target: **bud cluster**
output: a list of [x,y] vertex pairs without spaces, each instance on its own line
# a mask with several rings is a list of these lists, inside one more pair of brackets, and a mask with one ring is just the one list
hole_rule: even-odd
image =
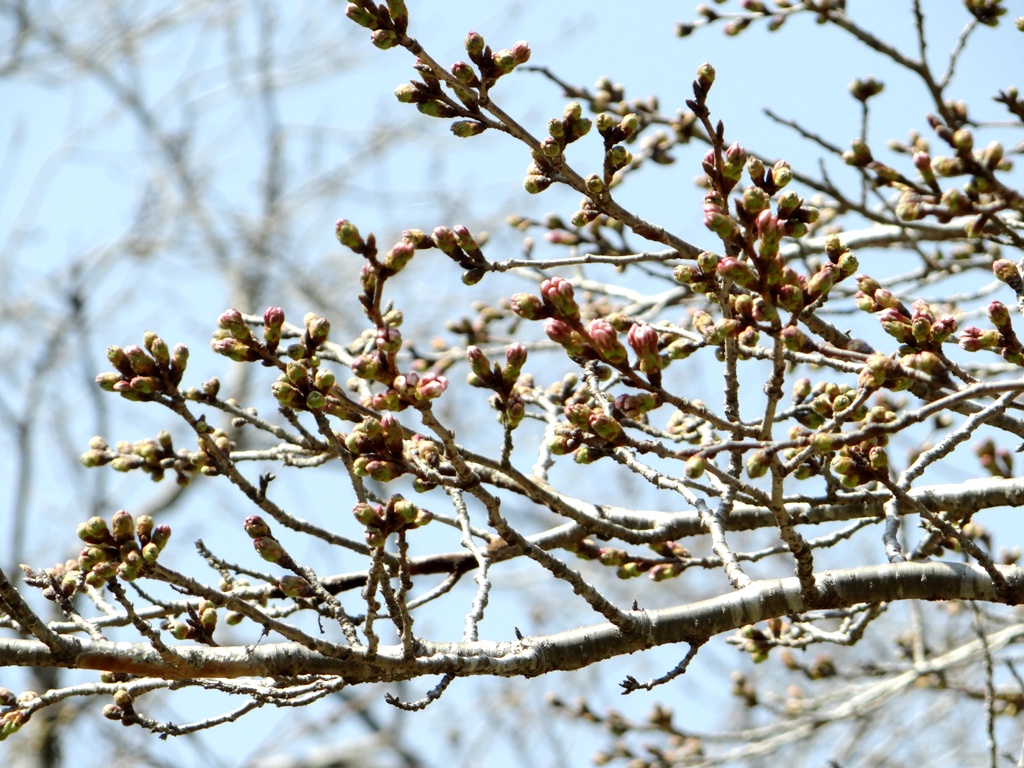
[[525,402],[522,396],[522,388],[518,382],[528,355],[526,347],[517,342],[508,346],[505,353],[506,363],[504,367],[496,362],[492,364],[482,350],[476,346],[469,346],[466,351],[466,357],[471,370],[466,379],[471,386],[489,389],[495,392],[491,405],[497,409],[500,423],[510,429],[515,429],[521,422],[525,415]]
[[965,327],[958,338],[959,347],[970,352],[986,349],[997,351],[1007,362],[1017,365],[1024,365],[1024,350],[1012,327],[1009,309],[999,301],[992,301],[987,308],[988,318],[996,328],[985,331],[973,326]]
[[830,462],[830,469],[839,476],[839,482],[844,488],[851,489],[877,480],[881,477],[888,477],[888,456],[884,446],[876,444],[872,446],[869,441],[858,445],[842,447],[832,458]]
[[152,400],[159,395],[173,393],[181,382],[186,367],[189,353],[185,345],[179,344],[171,351],[163,340],[154,332],[148,330],[144,335],[144,346],[131,345],[127,347],[111,346],[107,349],[107,358],[117,371],[100,373],[95,379],[98,386],[106,391],[118,393],[126,399],[136,401]]
[[539,296],[523,293],[512,295],[509,306],[517,316],[527,320],[544,320],[544,330],[549,339],[561,345],[568,355],[575,360],[595,360],[620,369],[628,366],[628,352],[618,335],[626,331],[626,340],[637,356],[636,369],[645,374],[654,386],[660,385],[661,371],[670,361],[669,356],[660,353],[660,335],[649,325],[636,323],[622,314],[612,314],[605,318],[595,318],[584,327],[571,282],[561,277],[555,276],[542,281]]
[[878,282],[869,276],[862,274],[856,277],[859,290],[855,294],[856,305],[863,311],[876,313],[883,330],[902,344],[904,352],[920,351],[939,352],[943,343],[949,340],[958,329],[958,323],[951,314],[942,314],[937,317],[935,311],[923,300],[915,301],[909,309],[887,289],[881,288]]
[[540,162],[554,161],[559,159],[568,145],[578,140],[589,133],[593,122],[582,114],[582,107],[579,102],[573,101],[566,105],[561,118],[552,118],[548,123],[548,138],[541,142],[540,151],[534,153],[534,160]]
[[[972,131],[967,126],[966,106],[958,102],[947,104],[952,114],[951,125],[936,115],[928,115],[928,121],[935,133],[955,153],[950,157],[933,155],[925,141],[914,135],[912,145],[893,144],[891,148],[899,152],[912,155],[912,161],[924,184],[914,184],[892,172],[901,185],[902,195],[897,208],[897,215],[905,221],[914,221],[930,216],[944,224],[956,217],[973,216],[963,227],[969,236],[979,236],[988,223],[991,209],[1005,206],[1008,199],[1017,199],[1017,193],[997,179],[996,173],[1012,170],[1012,162],[1005,157],[1005,148],[999,141],[993,141],[984,147],[976,148]],[[961,187],[942,188],[939,180],[961,177],[969,177]],[[1011,105],[1010,95],[1002,94],[996,100]]]
[[845,421],[859,422],[868,416],[868,407],[862,404],[850,412],[849,410],[857,396],[857,391],[844,384],[820,381],[811,386],[809,379],[802,379],[795,382],[793,399],[794,409],[794,418],[802,425],[812,430],[817,430],[828,420],[838,417]]
[[616,576],[621,579],[635,578],[646,573],[651,580],[662,581],[679,576],[686,568],[685,560],[691,557],[690,552],[676,541],[651,543],[649,547],[658,557],[653,557],[629,552],[613,546],[600,546],[591,539],[584,539],[567,544],[563,549],[576,555],[579,559],[598,562],[605,566],[616,568]]
[[281,406],[297,410],[324,411],[331,412],[337,403],[332,393],[336,383],[336,376],[331,370],[319,366],[321,362],[317,354],[302,359],[290,361],[284,365],[284,370],[271,386],[271,392]]
[[[888,473],[888,459],[885,449],[889,437],[884,433],[869,437],[856,444],[841,446],[836,452],[835,443],[842,433],[834,432],[816,432],[812,434],[800,434],[794,430],[792,438],[804,437],[817,454],[832,455],[828,465],[845,488],[852,488],[877,480]],[[811,406],[825,412],[830,406],[834,413],[852,421],[858,421],[860,429],[869,429],[873,426],[891,423],[897,415],[883,403],[866,409],[858,408],[854,413],[843,413],[839,407],[852,405],[852,392],[841,392],[829,402],[824,398],[816,397]],[[811,473],[812,469],[801,467],[805,475]],[[836,385],[826,385],[834,392]],[[816,460],[812,466],[819,466]]]
[[358,522],[365,526],[365,540],[370,547],[379,549],[384,547],[389,536],[396,533],[411,530],[428,524],[432,518],[431,513],[399,495],[394,495],[389,498],[386,504],[372,505],[366,502],[359,502],[353,509],[353,514]]
[[[171,435],[165,431],[161,431],[156,438],[145,438],[136,442],[120,441],[112,449],[102,437],[93,437],[89,443],[89,449],[80,458],[81,463],[88,468],[109,465],[116,471],[126,472],[138,469],[148,473],[154,482],[162,480],[167,471],[173,471],[178,485],[186,485],[197,472],[209,475],[217,474],[216,466],[206,451],[206,442],[199,440],[199,451],[191,452],[183,449],[175,450]],[[226,454],[235,447],[224,430],[218,429],[208,431],[209,437],[222,452]]]
[[[199,602],[198,607],[188,606],[188,617],[165,620],[161,625],[161,629],[169,632],[176,640],[191,640],[207,644],[213,644],[212,635],[216,628],[218,617],[216,605],[210,601],[204,599]],[[115,707],[123,713],[127,714],[131,709],[131,703],[130,696],[127,702],[118,699],[118,694],[115,694]],[[113,712],[108,713],[105,709],[104,714],[110,719],[124,719],[120,717],[113,717]],[[229,624],[237,621],[232,622],[229,615]],[[117,693],[127,693],[122,691]]]
[[404,448],[404,434],[402,426],[392,413],[386,413],[379,418],[369,416],[354,427],[351,433],[342,436],[345,447],[354,455],[353,470],[357,475],[381,482],[387,482],[400,476],[407,471],[403,456]]
[[114,578],[132,581],[151,572],[172,533],[168,525],[155,525],[153,518],[144,514],[135,519],[126,511],[120,509],[112,516],[109,526],[102,517],[95,516],[77,526],[77,535],[87,545],[81,552],[77,561],[77,571],[69,570],[61,579],[61,589],[65,596],[69,596],[76,591],[80,575],[89,586],[97,587]]
[[371,31],[371,42],[377,47],[383,50],[389,49],[400,43],[408,28],[408,12],[405,0],[387,0],[386,4],[377,4],[369,0],[356,0],[346,6],[345,15],[355,23]]

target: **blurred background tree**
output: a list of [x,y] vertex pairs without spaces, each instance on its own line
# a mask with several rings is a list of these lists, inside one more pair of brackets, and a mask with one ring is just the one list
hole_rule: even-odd
[[[727,530],[768,507],[758,473],[814,484],[785,489],[816,569],[897,561],[898,549],[922,559],[948,550],[997,572],[993,561],[1015,562],[1020,526],[1001,510],[1018,499],[1011,452],[1023,435],[1013,414],[1018,359],[996,297],[1013,307],[1021,240],[1019,173],[1006,169],[1020,142],[1021,103],[1012,87],[1023,60],[1018,33],[998,2],[849,10],[840,2],[702,7],[680,21],[677,8],[624,15],[614,2],[560,10],[424,3],[410,31],[444,68],[473,52],[470,28],[512,59],[495,58],[495,101],[510,119],[463,141],[393,99],[393,87],[410,77],[409,57],[374,50],[336,2],[288,10],[272,3],[24,3],[2,5],[7,41],[1,70],[12,109],[3,123],[4,569],[18,588],[22,561],[40,566],[75,556],[73,525],[123,508],[174,526],[176,548],[197,538],[231,562],[253,559],[237,544],[242,519],[255,511],[225,483],[204,479],[152,488],[77,461],[92,434],[136,441],[170,427],[166,412],[109,398],[92,382],[105,365],[100,349],[138,342],[146,328],[190,344],[189,386],[219,374],[219,402],[257,405],[270,414],[269,381],[255,365],[229,365],[195,344],[225,305],[256,314],[282,304],[293,318],[309,310],[329,319],[342,362],[353,363],[361,332],[384,327],[388,307],[358,300],[362,260],[329,241],[338,215],[375,231],[384,251],[413,227],[439,247],[437,224],[464,224],[482,243],[481,262],[461,241],[452,264],[436,252],[425,252],[389,283],[386,298],[410,316],[402,328],[409,359],[453,377],[469,346],[500,360],[514,330],[543,367],[526,366],[542,392],[568,372],[599,389],[593,364],[622,365],[608,328],[579,341],[517,321],[506,300],[516,292],[537,291],[537,282],[564,273],[586,322],[623,314],[657,330],[655,354],[693,356],[665,370],[684,401],[707,403],[647,422],[640,405],[608,401],[633,434],[665,441],[652,486],[600,459],[601,483],[565,507],[549,501],[510,503],[517,530],[543,538],[615,607],[601,612],[621,619],[634,599],[645,609],[726,594],[752,580],[792,575],[801,537],[783,525],[708,537],[713,519],[689,510],[691,532],[664,537],[653,551],[615,541],[591,503],[659,511],[624,515],[619,525],[655,529],[684,499],[666,500],[653,487],[681,477],[716,509]],[[626,676],[656,678],[684,653],[672,647],[535,682],[462,681],[425,713],[406,714],[382,703],[383,692],[412,700],[424,695],[415,682],[368,689],[337,687],[326,704],[258,714],[166,742],[98,720],[102,702],[68,693],[0,747],[13,765],[161,763],[182,759],[253,765],[585,764],[598,748],[597,759],[641,765],[732,764],[777,752],[818,765],[902,765],[954,753],[965,764],[1010,754],[1022,687],[1013,664],[1014,614],[986,604],[951,604],[951,610],[866,599],[849,612],[782,616],[710,643],[687,676],[651,693],[634,693],[623,713],[608,710],[608,696]],[[725,257],[774,235],[722,199],[707,196],[740,176],[791,223],[777,232],[781,253],[808,280],[825,272],[784,339],[780,326],[763,347],[810,371],[807,390],[768,396],[778,410],[777,442],[794,423],[814,431],[842,425],[834,413],[859,406],[857,383],[883,413],[910,414],[883,458],[836,449],[791,456],[733,432],[734,450],[721,449],[739,411],[765,408],[758,390],[773,368],[745,359],[756,338],[719,321],[744,313],[729,296],[758,294],[741,264],[694,259],[702,248]],[[593,425],[593,404],[572,384],[542,397],[523,384],[530,412],[515,454],[517,471],[586,490],[597,468],[584,463],[615,452],[614,424]],[[495,564],[484,629],[493,640],[593,625],[600,617],[553,585],[550,572],[516,562]],[[359,537],[361,527],[347,515],[357,498],[339,473],[318,480],[282,470],[271,494],[298,517]],[[433,409],[466,448],[501,458],[501,432],[479,391],[453,386]],[[145,715],[160,723],[233,720],[242,712],[194,692],[145,697]],[[453,605],[429,603],[417,613],[417,635],[457,641],[467,608],[482,593],[475,584],[455,584]],[[48,667],[3,670],[0,684],[14,691],[69,691],[97,676]],[[892,524],[918,497],[901,496],[922,481],[950,485],[979,475],[1002,479],[949,488],[922,531]],[[322,551],[314,542],[288,553],[320,574],[361,573],[367,558]],[[475,119],[424,90],[404,94],[457,133],[478,132]],[[266,436],[223,416],[216,424],[240,461],[268,448]],[[530,150],[512,140],[548,136],[525,186],[556,214],[516,190]],[[571,121],[597,119],[597,130],[567,151],[576,166],[552,166],[573,138]],[[542,287],[542,313],[568,320],[561,282]],[[635,374],[652,380],[642,338],[621,346]],[[911,357],[904,369],[868,366],[869,346]],[[575,404],[590,409],[580,436],[554,430]],[[872,370],[875,389],[905,389],[916,399],[880,399],[856,372]],[[859,281],[840,262],[851,250],[874,282]],[[431,533],[426,552],[458,550],[456,539]],[[542,448],[559,435],[581,467]],[[744,162],[755,155],[770,169],[758,187]],[[783,157],[800,198],[782,202]],[[221,624],[221,646],[256,641]],[[404,41],[373,20],[379,47]],[[370,496],[387,499],[383,475],[365,480]],[[933,728],[953,708],[964,731]],[[706,59],[704,92],[691,93],[692,75]],[[843,654],[804,649],[824,643],[858,646]],[[203,577],[201,557],[170,567]],[[508,424],[511,393],[491,388]],[[964,393],[929,410],[957,381]],[[978,361],[986,349],[1002,351],[1005,362]],[[823,387],[844,372],[850,391]],[[220,566],[257,583],[264,573]],[[589,732],[596,723],[610,734],[606,745]],[[680,442],[706,450],[665,454]],[[515,39],[530,39],[530,66]]]

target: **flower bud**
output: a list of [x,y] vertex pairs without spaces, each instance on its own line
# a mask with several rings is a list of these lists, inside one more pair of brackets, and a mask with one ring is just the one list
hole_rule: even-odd
[[684,466],[684,473],[687,478],[692,480],[696,480],[703,476],[705,469],[705,460],[700,454],[696,454],[688,458]]
[[402,341],[401,333],[397,329],[391,328],[382,328],[377,331],[375,341],[375,345],[378,350],[385,354],[392,354],[396,353],[401,349]]
[[770,467],[772,458],[771,454],[764,450],[758,450],[751,453],[746,460],[745,465],[748,476],[753,479],[761,477],[765,475]]
[[151,537],[151,543],[156,545],[160,551],[164,550],[168,542],[171,535],[171,529],[169,525],[163,524],[155,527]]
[[589,419],[589,427],[594,434],[603,439],[610,441],[616,441],[623,433],[622,427],[619,422],[609,415],[603,412],[592,413]]
[[625,362],[627,358],[626,350],[618,340],[617,333],[610,323],[603,319],[593,319],[588,328],[588,335],[593,349],[604,360],[610,364],[617,365]]
[[335,229],[335,234],[340,243],[345,246],[354,251],[360,251],[365,248],[365,244],[361,236],[357,227],[349,221],[344,219],[340,219],[336,222]]
[[990,320],[995,326],[1001,330],[1005,327],[1009,326],[1010,322],[1010,316],[1007,307],[1002,303],[998,301],[992,301],[987,308],[987,313]]
[[269,536],[260,536],[253,539],[253,544],[254,548],[261,558],[270,563],[279,563],[288,556],[282,545],[275,539]]
[[552,307],[559,316],[568,320],[579,318],[579,309],[575,301],[573,286],[562,277],[556,276],[545,280],[540,285],[540,296]]
[[131,515],[126,510],[119,510],[111,517],[111,528],[114,541],[119,544],[134,538],[135,534],[135,524]]
[[415,398],[418,400],[429,400],[439,398],[447,388],[448,384],[448,380],[444,377],[434,372],[427,372],[420,376],[415,388]]
[[697,74],[697,81],[701,88],[705,91],[711,87],[715,80],[716,74],[715,68],[709,63],[703,63],[698,67]]
[[471,57],[482,53],[485,47],[485,42],[483,36],[474,31],[470,31],[467,35],[464,41],[464,46]]
[[384,269],[391,274],[396,274],[402,270],[411,260],[415,252],[415,247],[410,243],[404,240],[392,246],[385,256],[383,262]]
[[506,348],[506,365],[502,375],[504,383],[508,387],[514,386],[519,377],[523,366],[527,360],[528,354],[526,347],[522,344],[518,342],[514,342]]
[[363,27],[372,30],[376,30],[378,26],[378,22],[377,17],[373,14],[353,3],[349,3],[346,7],[345,11],[345,15],[354,22]]
[[249,517],[244,521],[243,526],[246,533],[252,538],[267,537],[271,536],[271,531],[269,526],[262,517],[254,515]]
[[585,348],[582,337],[563,321],[556,318],[548,318],[544,324],[544,329],[549,338],[564,347],[568,354],[575,357],[583,354]]
[[757,275],[747,262],[741,261],[735,257],[728,256],[718,262],[717,269],[718,275],[724,279],[729,280],[747,289],[755,289],[758,285],[758,279]]
[[305,579],[297,575],[290,574],[281,577],[278,583],[280,590],[288,597],[297,599],[300,598],[311,598],[315,596],[316,592],[310,583]]
[[488,125],[475,120],[460,120],[452,123],[450,127],[451,132],[457,137],[462,138],[467,138],[479,135],[487,129]]

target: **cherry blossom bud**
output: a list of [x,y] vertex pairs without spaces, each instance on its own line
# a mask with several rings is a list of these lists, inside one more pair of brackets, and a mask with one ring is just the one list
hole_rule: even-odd
[[741,261],[735,257],[731,256],[727,256],[718,263],[717,268],[718,275],[724,279],[729,280],[747,289],[755,289],[758,285],[758,279],[757,275],[747,262]]
[[274,538],[267,536],[261,536],[253,539],[253,544],[254,548],[261,558],[270,563],[280,563],[288,557],[287,553],[281,544]]
[[566,349],[567,353],[573,356],[579,356],[583,354],[585,348],[583,342],[582,337],[563,321],[556,318],[548,318],[544,324],[544,329],[549,338],[562,346]]
[[722,173],[724,177],[736,182],[740,179],[746,163],[746,153],[738,143],[734,143],[728,147],[723,156]]
[[552,179],[544,175],[532,174],[526,176],[523,183],[524,189],[530,194],[537,194],[548,188],[552,183]]
[[588,335],[593,349],[607,362],[613,365],[617,365],[625,362],[627,358],[626,350],[618,340],[617,333],[610,323],[603,319],[593,319],[588,328]]
[[349,221],[344,219],[340,219],[336,222],[335,229],[335,233],[337,238],[341,244],[355,251],[360,251],[365,248],[365,244],[361,236],[357,227]]
[[263,518],[257,515],[253,515],[246,518],[243,524],[244,531],[252,538],[267,537],[271,536],[271,531],[269,526]]
[[466,351],[466,358],[470,365],[471,375],[475,376],[477,382],[474,386],[488,386],[492,375],[491,363],[482,350],[478,347],[474,346],[469,346]]
[[576,427],[583,429],[589,428],[589,420],[594,410],[586,405],[579,403],[572,403],[563,407],[563,413],[570,424]]
[[359,25],[370,30],[376,30],[378,26],[378,21],[376,16],[353,3],[349,3],[346,7],[345,11],[345,15],[350,19]]
[[397,353],[401,348],[402,340],[401,332],[394,328],[382,328],[377,331],[375,342],[376,348],[381,352],[387,354]]
[[562,277],[556,276],[543,281],[540,286],[541,297],[550,305],[561,318],[572,320],[579,317],[579,309],[575,301],[573,286]]
[[794,352],[812,353],[816,351],[816,346],[800,329],[795,326],[786,326],[782,332],[782,339],[787,349]]
[[375,521],[376,515],[373,507],[369,504],[365,502],[361,502],[356,504],[353,510],[353,514],[357,521],[364,525],[369,525]]
[[545,305],[542,299],[532,294],[524,293],[517,293],[512,296],[510,300],[510,305],[513,312],[518,316],[528,320],[539,320],[544,319],[550,316],[550,311]]
[[808,280],[806,293],[810,299],[814,300],[828,293],[836,280],[837,276],[837,267],[828,261]]
[[714,67],[709,63],[703,63],[698,67],[697,74],[697,81],[703,90],[709,89],[715,80],[716,72]]
[[256,359],[256,354],[252,349],[242,342],[233,338],[225,338],[211,340],[211,349],[218,354],[220,354],[236,362],[248,362]]
[[448,386],[448,381],[445,377],[433,372],[426,372],[420,377],[415,390],[416,396],[418,400],[428,400],[435,399],[441,396]]
[[393,30],[377,29],[371,33],[371,42],[377,47],[382,50],[387,50],[393,47],[397,44],[398,40],[397,36]]
[[761,212],[767,209],[770,203],[770,197],[765,191],[755,186],[751,186],[744,189],[742,202],[744,210],[752,215],[756,215]]
[[781,189],[790,183],[793,177],[792,171],[788,163],[780,160],[775,163],[771,171],[772,179],[777,188]]
[[515,342],[506,349],[506,364],[503,374],[503,380],[506,386],[510,387],[515,384],[519,377],[523,366],[527,359],[528,353],[526,348],[522,343]]
[[401,271],[411,260],[415,252],[415,248],[413,244],[403,240],[392,247],[385,256],[383,262],[384,269],[392,275]]
[[482,53],[485,47],[485,42],[483,36],[474,31],[470,31],[467,35],[464,41],[464,45],[468,53],[472,56]]
[[996,349],[1000,344],[1000,335],[998,331],[993,329],[984,331],[976,327],[968,326],[962,330],[957,342],[961,348],[969,352],[973,352],[985,349]]
[[509,397],[505,405],[503,412],[499,414],[499,419],[502,424],[510,429],[516,428],[522,421],[525,416],[525,403],[520,395],[514,394]]
[[1016,292],[1024,292],[1024,283],[1018,270],[1016,265],[1011,261],[1006,259],[996,259],[992,265],[992,271],[998,279],[1012,288]]
[[479,135],[487,130],[488,125],[475,120],[460,120],[452,123],[450,127],[451,132],[457,137],[462,138],[467,138]]
[[622,426],[611,416],[603,412],[592,413],[589,419],[589,427],[594,434],[603,439],[610,441],[615,441],[620,438],[623,432]]
[[885,309],[878,313],[878,319],[884,331],[895,338],[901,343],[913,343],[913,336],[909,318],[908,318],[897,310],[891,309]]
[[987,313],[990,320],[995,326],[1001,330],[1010,325],[1010,316],[1007,307],[1002,303],[998,301],[992,301],[987,308]]
[[135,525],[132,516],[124,510],[119,510],[111,517],[111,529],[114,540],[119,544],[134,538],[135,534]]
[[752,478],[758,478],[764,476],[770,467],[772,458],[771,454],[764,450],[758,450],[751,453],[748,457],[745,464],[748,476]]
[[161,552],[166,547],[172,532],[169,525],[163,524],[155,527],[151,537],[151,543],[155,544]]

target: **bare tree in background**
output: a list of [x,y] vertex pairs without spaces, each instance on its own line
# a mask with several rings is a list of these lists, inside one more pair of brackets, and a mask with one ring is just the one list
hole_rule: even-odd
[[[350,3],[345,12],[380,49],[402,48],[416,56],[414,77],[394,94],[465,140],[496,131],[527,148],[526,191],[569,188],[582,197],[577,210],[539,220],[512,216],[515,228],[543,234],[543,248],[528,239],[519,258],[496,254],[467,227],[449,222],[381,244],[350,220],[338,220],[335,234],[361,272],[334,309],[322,305],[315,271],[291,281],[315,311],[288,323],[266,277],[289,242],[287,222],[271,212],[292,202],[269,150],[260,230],[219,234],[194,194],[204,175],[183,159],[188,136],[151,134],[170,171],[173,235],[199,239],[225,275],[240,269],[211,346],[231,362],[226,380],[191,381],[188,348],[141,329],[137,346],[111,346],[98,387],[188,428],[189,447],[166,431],[133,443],[93,438],[81,464],[139,473],[185,488],[231,485],[254,507],[229,537],[195,543],[210,572],[186,573],[178,564],[186,550],[158,509],[115,511],[102,493],[77,531],[84,547],[75,561],[0,575],[3,665],[98,672],[86,683],[41,679],[44,692],[4,693],[1,735],[21,740],[58,704],[91,697],[107,718],[163,736],[203,731],[264,706],[296,707],[381,682],[398,710],[421,711],[464,676],[527,677],[576,670],[657,646],[678,646],[678,664],[647,680],[624,676],[623,693],[652,696],[686,683],[715,637],[724,635],[770,674],[735,673],[728,683],[747,713],[712,734],[688,728],[661,705],[643,722],[557,698],[555,709],[605,727],[614,738],[595,759],[638,766],[739,764],[764,758],[844,765],[902,765],[940,757],[951,763],[1024,764],[1018,726],[1024,686],[1014,655],[1024,629],[1012,607],[1024,599],[1015,528],[986,521],[1024,499],[1012,452],[1023,441],[1024,356],[1012,318],[1024,309],[1022,194],[1010,160],[1024,113],[1016,88],[995,85],[1001,120],[985,124],[951,86],[961,55],[1004,19],[1000,1],[966,0],[958,43],[939,70],[929,61],[923,4],[911,3],[917,47],[903,52],[863,28],[840,0],[741,4],[739,9],[701,7],[683,37],[720,23],[731,36],[762,24],[785,36],[787,19],[808,13],[896,64],[933,102],[904,142],[868,143],[871,103],[885,85],[869,77],[850,84],[864,116],[852,142],[784,121],[843,165],[843,173],[793,166],[715,117],[715,67],[700,66],[689,99],[671,112],[604,79],[587,89],[537,65],[526,42],[494,47],[473,31],[465,37],[466,60],[447,67],[411,37],[405,3]],[[672,164],[682,144],[702,144],[703,234],[695,243],[619,202],[654,164]],[[529,562],[575,624],[533,633],[528,610],[506,636],[483,639],[489,603],[514,565]],[[434,293],[447,281],[492,291],[425,349],[403,337],[419,308],[401,303],[401,286],[427,259]],[[542,134],[531,132],[500,106],[506,75],[528,67],[570,99]],[[179,724],[152,714],[157,691],[203,689],[238,698],[224,713]],[[333,498],[300,510],[277,477],[333,473]],[[658,510],[608,503],[610,485],[649,487]],[[98,60],[93,65],[130,108],[141,101]],[[892,269],[863,271],[858,255],[881,250]],[[345,571],[317,572],[313,561],[360,563]],[[5,415],[32,437],[21,403]],[[234,547],[246,534],[265,565]],[[265,247],[255,266],[231,254]],[[48,623],[42,593],[63,616]],[[617,580],[646,579],[632,594]],[[955,706],[957,730],[942,727]],[[81,312],[81,289],[67,304]],[[87,280],[92,263],[71,272]]]

